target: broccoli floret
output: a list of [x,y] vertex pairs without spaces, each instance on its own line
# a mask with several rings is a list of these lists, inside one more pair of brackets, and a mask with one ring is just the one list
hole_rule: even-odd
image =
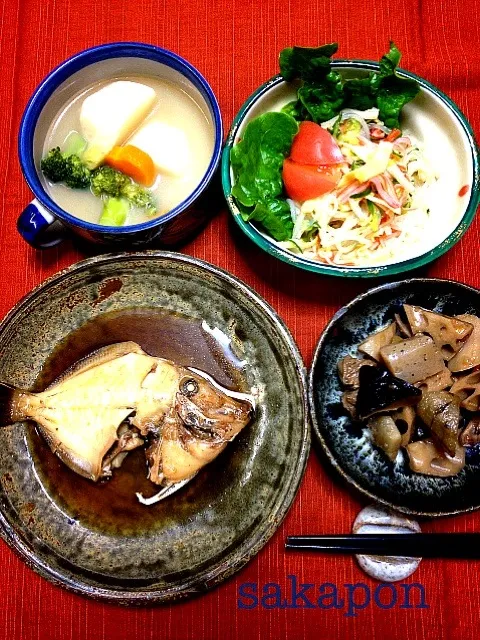
[[150,191],[143,188],[134,182],[131,181],[122,187],[122,196],[128,199],[133,206],[146,209],[148,215],[155,215],[157,209],[155,199]]
[[53,182],[58,182],[63,181],[66,175],[66,163],[65,158],[61,152],[59,147],[55,147],[49,151],[47,155],[41,160],[41,168],[46,178]]
[[120,197],[125,186],[131,182],[129,177],[107,165],[103,165],[93,171],[91,178],[91,189],[94,195],[98,197],[103,195],[113,197]]
[[73,154],[66,158],[66,175],[64,179],[65,184],[70,187],[79,189],[88,187],[90,183],[91,172],[77,155]]
[[113,226],[121,226],[124,224],[130,208],[130,204],[126,198],[109,197],[105,201],[102,213],[98,223]]
[[61,152],[59,147],[55,147],[49,151],[47,155],[41,160],[41,168],[46,178],[53,182],[65,182],[66,185],[72,188],[85,188],[89,186],[90,182],[90,171],[76,154],[67,155]]
[[156,211],[156,206],[154,197],[150,192],[131,180],[128,176],[106,165],[104,165],[92,171],[91,184],[92,192],[97,196],[107,196],[115,198],[124,198],[128,200],[131,206],[145,209],[148,215],[155,215]]

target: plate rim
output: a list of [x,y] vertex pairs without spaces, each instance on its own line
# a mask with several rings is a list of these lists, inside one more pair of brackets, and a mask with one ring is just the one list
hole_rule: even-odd
[[[246,99],[235,116],[226,138],[221,157],[221,172],[223,192],[232,218],[245,235],[259,248],[274,257],[291,266],[310,272],[322,275],[350,278],[373,278],[397,275],[426,265],[437,259],[453,248],[468,230],[474,219],[480,202],[480,152],[470,122],[455,102],[437,87],[425,79],[402,68],[397,68],[398,76],[417,81],[422,88],[430,92],[447,105],[466,135],[472,160],[472,182],[469,201],[459,222],[443,241],[433,248],[417,256],[393,264],[365,267],[347,267],[328,265],[303,258],[281,247],[272,239],[265,236],[250,222],[245,222],[231,193],[232,185],[230,174],[230,153],[239,128],[256,100],[275,86],[286,82],[280,74],[271,77],[261,85]],[[357,69],[369,71],[379,71],[379,63],[368,60],[339,58],[332,61],[332,69]]]
[[[146,250],[138,252],[123,252],[97,255],[77,262],[48,277],[26,294],[11,308],[0,322],[0,334],[17,314],[25,311],[40,293],[76,273],[86,270],[99,263],[162,259],[198,268],[239,288],[275,323],[287,347],[296,371],[303,411],[303,420],[298,422],[302,429],[297,464],[293,467],[290,482],[281,501],[265,521],[265,525],[260,531],[248,536],[239,546],[235,547],[227,560],[223,559],[196,575],[173,586],[158,586],[127,589],[101,587],[82,581],[82,577],[73,579],[52,567],[38,556],[21,533],[9,523],[0,504],[0,536],[28,567],[50,582],[71,592],[108,603],[128,606],[161,604],[188,598],[204,593],[226,580],[243,568],[267,543],[274,534],[286,516],[298,492],[307,463],[311,445],[311,435],[306,384],[307,372],[299,349],[290,331],[283,320],[271,305],[247,284],[231,273],[202,259],[172,251],[154,250]],[[53,548],[49,547],[49,552],[58,555]],[[102,574],[98,573],[94,575],[98,581]]]
[[311,366],[308,373],[308,381],[307,388],[310,417],[312,426],[313,436],[331,465],[346,483],[348,487],[352,485],[359,495],[369,498],[374,501],[402,513],[419,517],[430,518],[443,517],[468,513],[480,509],[480,497],[478,505],[464,508],[445,511],[424,511],[394,504],[383,498],[379,497],[373,492],[360,485],[338,462],[333,452],[322,435],[315,407],[314,388],[316,366],[330,332],[335,326],[338,320],[343,317],[357,304],[367,298],[380,292],[401,287],[408,287],[410,283],[427,284],[433,281],[446,285],[454,285],[480,296],[480,289],[456,280],[441,278],[414,277],[406,279],[384,283],[361,293],[337,310],[323,330],[315,348]]

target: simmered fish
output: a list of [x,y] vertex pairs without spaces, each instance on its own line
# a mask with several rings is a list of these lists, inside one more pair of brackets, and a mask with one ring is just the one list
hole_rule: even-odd
[[[119,466],[130,450],[145,445],[150,481],[164,487],[157,499],[164,497],[193,477],[200,469],[214,459],[250,420],[254,408],[252,395],[229,391],[200,370],[179,366],[170,361],[148,355],[135,342],[125,342],[102,348],[74,365],[42,393],[33,393],[0,384],[0,424],[9,424],[27,419],[34,420],[54,453],[75,472],[94,481],[112,474],[112,468]],[[149,504],[153,502],[139,496],[140,500]]]

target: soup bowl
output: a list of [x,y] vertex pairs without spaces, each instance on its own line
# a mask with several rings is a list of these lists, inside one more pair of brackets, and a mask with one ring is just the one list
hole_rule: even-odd
[[[35,197],[19,217],[17,228],[25,240],[36,248],[44,248],[59,244],[69,229],[92,242],[128,246],[142,245],[160,237],[163,244],[173,244],[181,241],[201,225],[206,218],[201,199],[215,172],[219,162],[223,135],[221,116],[217,100],[205,78],[188,62],[176,54],[153,45],[131,42],[118,42],[98,46],[79,52],[56,67],[35,90],[25,109],[19,131],[18,148],[21,167],[26,180]],[[59,205],[52,196],[40,169],[40,164],[53,123],[71,101],[97,83],[140,76],[167,82],[183,92],[200,107],[207,119],[212,138],[209,142],[212,150],[208,165],[197,185],[181,202],[162,215],[140,223],[121,226],[107,226],[84,220]]]
[[[426,80],[402,69],[397,69],[398,76],[418,82],[419,90],[417,96],[402,108],[400,123],[405,135],[411,135],[420,144],[437,180],[428,187],[429,225],[424,231],[422,241],[408,246],[401,256],[396,254],[387,260],[354,266],[327,264],[306,257],[300,253],[289,250],[284,243],[276,241],[258,226],[245,219],[231,191],[235,182],[230,160],[231,149],[241,140],[247,126],[253,119],[267,112],[279,110],[297,97],[298,83],[285,81],[281,75],[277,75],[258,88],[245,102],[235,118],[226,140],[222,158],[222,180],[224,193],[233,218],[245,235],[264,251],[293,266],[319,274],[344,277],[379,277],[404,272],[423,266],[442,255],[456,243],[466,231],[473,220],[480,198],[479,154],[472,130],[465,116],[449,97]],[[344,79],[363,78],[370,72],[378,72],[379,64],[367,60],[332,60],[332,69],[339,72]]]

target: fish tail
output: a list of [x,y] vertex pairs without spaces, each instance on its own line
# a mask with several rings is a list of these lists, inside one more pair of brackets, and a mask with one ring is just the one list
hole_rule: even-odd
[[9,425],[17,421],[25,418],[24,413],[20,410],[19,403],[19,399],[27,392],[21,392],[17,389],[7,384],[0,382],[0,426],[4,426]]

